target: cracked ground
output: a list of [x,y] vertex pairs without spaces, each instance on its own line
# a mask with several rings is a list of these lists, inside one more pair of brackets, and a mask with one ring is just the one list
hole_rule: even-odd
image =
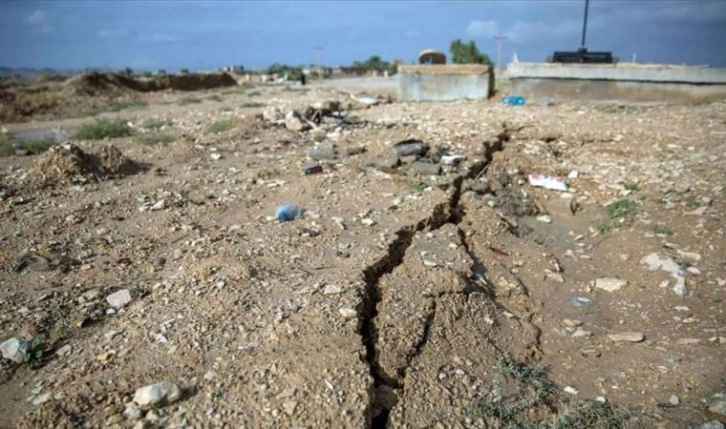
[[[390,103],[347,112],[361,121],[326,131],[292,131],[257,116],[270,107],[303,110],[316,101],[346,98],[345,92],[327,86],[299,92],[274,86],[256,88],[256,96],[243,91],[209,92],[219,96],[193,105],[181,103],[182,94],[148,95],[149,108],[106,114],[143,128],[144,121],[163,118],[176,139],[168,144],[142,145],[134,137],[72,142],[89,154],[111,144],[143,169],[102,181],[37,183],[48,175],[48,154],[0,158],[2,193],[0,305],[0,340],[44,333],[53,338],[37,368],[4,360],[0,372],[0,427],[504,427],[496,416],[476,412],[475,404],[494,400],[501,388],[514,397],[526,393],[510,380],[498,381],[501,358],[544,367],[561,397],[604,400],[632,411],[637,417],[614,427],[692,427],[722,417],[708,410],[709,399],[726,386],[723,235],[726,104],[694,106],[575,103],[510,107],[494,102]],[[381,165],[394,154],[393,144],[411,137],[467,158],[436,176],[416,175],[404,166]],[[138,387],[166,380],[185,388],[183,399],[132,420],[123,413]],[[684,268],[686,295],[674,294],[670,274],[641,264],[641,259],[652,252],[669,256]],[[322,174],[304,175],[310,145],[365,148],[324,162]],[[569,177],[568,193],[532,187],[527,179],[532,172]],[[71,263],[45,269],[12,270],[26,251]],[[564,412],[556,403],[541,403],[525,411],[527,417],[549,423]],[[304,209],[301,219],[281,223],[273,218],[276,206],[291,201]],[[60,125],[71,131],[88,120],[72,119],[43,123],[7,125],[11,132]],[[112,312],[106,296],[128,288],[132,302]],[[612,293],[593,286],[598,278],[619,278],[627,283]],[[614,342],[607,335],[628,332],[644,334],[640,342]],[[221,119],[233,119],[232,128],[215,134],[208,127]],[[628,213],[612,216],[611,204],[625,200]]]

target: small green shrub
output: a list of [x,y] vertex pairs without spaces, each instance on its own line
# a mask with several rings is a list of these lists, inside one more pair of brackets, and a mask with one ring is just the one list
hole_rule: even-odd
[[241,105],[242,108],[259,108],[264,107],[267,105],[265,103],[257,102],[246,102]]
[[687,201],[685,205],[687,209],[692,210],[694,210],[700,207],[701,207],[701,202],[696,199],[691,199]]
[[98,140],[108,138],[126,137],[134,134],[134,130],[127,124],[125,120],[117,119],[119,120],[99,119],[92,123],[82,125],[76,132],[74,137],[78,139],[89,140]]
[[177,103],[178,105],[182,105],[197,104],[202,103],[203,100],[199,98],[191,96],[187,96],[179,99]]
[[15,155],[20,151],[25,151],[27,155],[36,155],[44,152],[57,143],[57,141],[51,138],[22,141],[13,138],[0,141],[0,156],[11,156]]
[[137,137],[136,141],[141,144],[148,145],[163,144],[170,143],[176,140],[176,137],[172,134],[160,132],[150,133],[141,135]]
[[606,207],[608,215],[611,219],[619,218],[627,216],[632,214],[636,211],[637,207],[637,203],[629,199],[621,199],[610,204]]
[[213,101],[219,102],[223,101],[222,97],[218,94],[214,94],[210,96],[206,99]]
[[662,235],[669,236],[673,235],[673,232],[669,229],[663,225],[658,224],[660,225],[654,225],[652,228],[653,233],[657,235]]
[[624,189],[632,192],[639,191],[640,189],[638,184],[633,182],[629,182],[624,184]]
[[148,107],[148,102],[143,100],[135,99],[130,100],[114,101],[108,105],[108,111],[116,112],[122,110],[130,108],[141,108]]
[[143,128],[150,129],[157,129],[161,128],[165,126],[172,126],[173,122],[169,119],[155,118],[150,118],[145,121],[142,125]]
[[226,119],[220,120],[215,122],[209,126],[208,131],[212,133],[219,133],[233,129],[236,124],[236,120],[232,118],[228,118],[230,119]]
[[613,227],[610,223],[604,222],[597,226],[597,231],[600,235],[604,235],[610,232],[613,228]]

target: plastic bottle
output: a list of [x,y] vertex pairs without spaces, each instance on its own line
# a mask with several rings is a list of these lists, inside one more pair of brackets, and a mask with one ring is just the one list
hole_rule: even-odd
[[503,97],[501,100],[502,103],[510,105],[519,106],[524,105],[526,101],[524,97],[522,96],[506,96],[508,97]]
[[295,204],[289,203],[287,204],[283,204],[277,207],[275,211],[275,217],[281,222],[290,221],[299,218],[302,213],[301,208]]

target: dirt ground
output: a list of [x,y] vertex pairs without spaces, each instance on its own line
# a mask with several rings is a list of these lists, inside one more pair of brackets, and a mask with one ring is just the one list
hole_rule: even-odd
[[[726,103],[691,106],[562,102],[552,105],[507,106],[497,102],[403,103],[362,95],[362,88],[314,84],[304,89],[281,85],[193,92],[198,101],[188,102],[189,93],[144,94],[145,108],[106,113],[98,117],[125,119],[137,133],[133,136],[93,141],[69,140],[41,155],[0,157],[0,262],[0,341],[17,337],[30,342],[24,364],[3,358],[0,370],[0,427],[437,427],[525,427],[635,427],[696,428],[726,420],[713,395],[726,392],[726,243],[724,233],[726,170]],[[182,393],[150,406],[139,403],[137,388],[164,381],[176,384]],[[9,133],[61,127],[71,133],[92,118],[77,118],[3,125]],[[334,99],[343,110],[321,108],[321,122],[284,117],[286,112]],[[416,138],[430,147],[426,155],[396,157],[394,143]],[[530,174],[558,175],[569,185],[565,192],[530,185]],[[156,121],[173,142],[141,145],[138,136],[153,133],[149,121]],[[281,203],[297,203],[303,215],[284,223],[274,217]],[[442,165],[446,155],[464,156],[458,165]],[[323,173],[306,175],[303,170],[318,163]]]

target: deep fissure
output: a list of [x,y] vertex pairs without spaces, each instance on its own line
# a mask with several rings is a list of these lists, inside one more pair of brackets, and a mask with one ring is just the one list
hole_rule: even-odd
[[[382,293],[379,283],[381,278],[402,264],[407,250],[411,245],[416,233],[427,229],[431,231],[436,230],[447,224],[459,224],[465,215],[459,204],[465,179],[474,179],[479,177],[492,161],[494,153],[503,149],[503,143],[510,140],[510,131],[505,124],[504,131],[497,136],[497,140],[485,146],[484,161],[472,166],[466,176],[457,176],[452,183],[452,192],[448,204],[448,216],[442,216],[446,211],[446,205],[438,205],[434,207],[431,216],[418,222],[414,225],[403,228],[396,233],[396,238],[390,243],[385,256],[363,270],[365,285],[362,301],[361,318],[359,330],[365,350],[365,361],[367,362],[374,385],[369,404],[371,415],[371,427],[375,429],[387,427],[390,414],[395,405],[385,404],[377,398],[375,393],[380,387],[395,390],[403,389],[403,383],[406,373],[414,358],[421,354],[429,338],[436,313],[437,297],[432,298],[432,307],[426,318],[421,339],[415,346],[413,352],[407,360],[407,365],[399,371],[396,378],[386,374],[379,363],[376,349],[377,337],[375,322],[378,312],[378,306],[382,299]],[[473,265],[481,264],[470,251],[462,230],[461,238],[467,254],[472,258]],[[472,292],[467,289],[466,294]]]

